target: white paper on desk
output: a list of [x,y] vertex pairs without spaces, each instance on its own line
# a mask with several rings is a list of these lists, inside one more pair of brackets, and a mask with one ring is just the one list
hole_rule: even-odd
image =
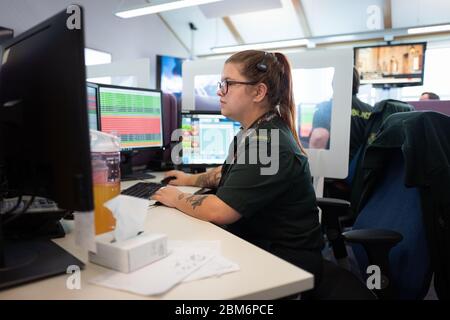
[[110,210],[116,220],[116,225],[114,231],[115,241],[123,241],[137,236],[139,232],[143,232],[149,204],[149,200],[124,195],[120,195],[105,203],[104,206]]
[[114,271],[109,271],[102,275],[91,280],[92,283],[110,288],[127,291],[142,295],[157,295],[165,293],[179,283],[193,272],[207,263],[213,258],[214,252],[210,250],[182,250],[171,253],[168,257],[151,264],[132,273],[126,274]]
[[188,282],[202,279],[212,277],[218,277],[224,274],[232,272],[239,271],[240,270],[239,265],[229,260],[222,256],[216,255],[207,263],[194,272],[182,281],[184,282]]
[[183,282],[188,282],[202,279],[210,277],[217,277],[222,275],[228,273],[240,270],[239,265],[227,259],[221,255],[220,245],[220,241],[184,241],[172,240],[168,242],[169,250],[176,252],[179,250],[195,250],[210,249],[214,253],[214,257],[207,263],[183,280]]

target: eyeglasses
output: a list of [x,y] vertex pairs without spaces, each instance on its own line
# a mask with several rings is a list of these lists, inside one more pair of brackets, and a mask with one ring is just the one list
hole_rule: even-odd
[[258,81],[251,81],[247,82],[230,80],[223,80],[217,83],[217,90],[220,90],[223,95],[226,95],[228,91],[228,87],[231,85],[237,84],[250,85],[254,85],[258,83]]

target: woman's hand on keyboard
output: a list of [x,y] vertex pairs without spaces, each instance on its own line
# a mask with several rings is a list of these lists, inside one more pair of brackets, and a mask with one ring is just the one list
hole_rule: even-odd
[[170,186],[166,186],[161,188],[154,193],[151,197],[152,200],[155,200],[160,202],[166,206],[169,207],[176,207],[176,202],[183,193],[181,191],[174,187]]

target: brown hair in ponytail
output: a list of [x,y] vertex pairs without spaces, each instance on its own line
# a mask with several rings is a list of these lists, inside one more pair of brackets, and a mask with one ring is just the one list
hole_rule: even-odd
[[[256,81],[266,84],[268,90],[267,95],[270,106],[274,108],[279,105],[279,112],[280,116],[289,128],[293,135],[302,152],[306,155],[305,151],[300,141],[295,127],[296,111],[293,95],[291,70],[289,62],[284,54],[278,52],[274,53],[267,53],[263,51],[251,50],[246,50],[235,54],[228,58],[225,63],[234,63],[239,64],[240,69],[240,73],[250,81]],[[267,67],[263,71],[258,65],[262,63]]]

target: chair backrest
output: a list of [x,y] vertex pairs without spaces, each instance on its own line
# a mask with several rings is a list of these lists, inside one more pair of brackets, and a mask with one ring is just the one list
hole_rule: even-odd
[[407,112],[414,111],[414,107],[405,102],[397,100],[391,99],[386,99],[388,100],[383,100],[375,104],[372,112],[369,119],[365,135],[367,139],[367,143],[365,144],[370,144],[374,139],[380,128],[386,119],[391,115],[395,113],[403,112]]
[[348,175],[345,179],[345,182],[350,186],[352,185],[353,181],[356,171],[357,165],[363,151],[364,147],[365,146],[361,146],[357,151],[355,155],[351,160],[349,163]]
[[362,164],[364,160],[366,151],[375,138],[385,120],[392,114],[402,112],[409,112],[414,110],[414,107],[404,102],[392,99],[388,99],[376,103],[370,116],[367,125],[365,135],[365,143],[360,148],[355,156],[352,160],[351,166],[349,169],[349,173],[348,182],[351,183],[351,191],[350,200],[352,208],[352,211],[356,217],[364,181],[364,175],[362,167]]
[[[403,240],[391,250],[389,258],[390,263],[391,283],[399,294],[399,299],[422,299],[426,294],[431,282],[431,268],[426,236],[422,213],[420,195],[417,188],[407,188],[404,183],[405,167],[402,153],[400,149],[391,149],[386,166],[379,169],[378,173],[383,172],[377,182],[371,189],[372,193],[364,207],[359,214],[353,226],[353,230],[371,228],[393,230],[403,234]],[[367,271],[368,263],[367,255],[360,245],[353,245],[353,251],[363,274]]]

